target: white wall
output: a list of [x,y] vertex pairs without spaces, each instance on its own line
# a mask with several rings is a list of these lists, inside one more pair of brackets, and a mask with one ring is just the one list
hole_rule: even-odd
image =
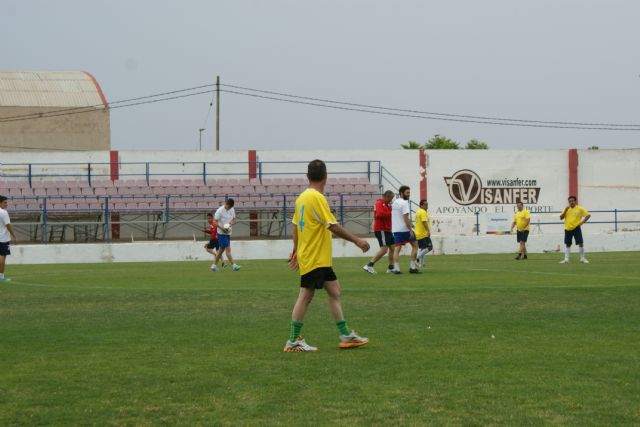
[[[11,248],[12,254],[8,258],[9,271],[11,264],[97,263],[108,262],[147,262],[211,260],[211,256],[203,250],[204,241],[173,241],[169,242],[150,242],[107,244],[62,244],[40,245],[16,245]],[[514,253],[517,248],[514,236],[433,236],[435,254],[441,254]],[[291,240],[258,240],[256,241],[235,241],[232,246],[234,257],[239,264],[252,259],[286,259],[291,249]],[[596,234],[585,234],[585,245],[587,252],[640,251],[640,241],[637,237],[637,233],[621,233]],[[562,245],[563,234],[531,235],[528,244],[530,254],[559,250]],[[363,265],[378,247],[376,239],[368,239],[372,249],[365,255],[356,246],[341,239],[334,239],[333,249],[335,257],[362,257]]]

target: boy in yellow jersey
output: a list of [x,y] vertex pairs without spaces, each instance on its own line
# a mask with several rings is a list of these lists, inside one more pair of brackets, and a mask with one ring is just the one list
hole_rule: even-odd
[[415,215],[415,219],[414,230],[419,249],[417,256],[417,262],[420,267],[424,267],[424,256],[434,248],[430,236],[430,229],[429,216],[427,212],[428,206],[427,200],[420,200],[419,207]]
[[313,298],[316,289],[325,289],[328,296],[330,310],[340,334],[339,348],[352,348],[368,344],[368,339],[357,335],[355,331],[348,329],[343,314],[340,299],[340,285],[332,268],[332,234],[354,243],[364,252],[369,250],[369,242],[355,236],[340,226],[331,212],[323,193],[327,178],[326,164],[320,160],[309,162],[307,176],[309,183],[309,188],[300,194],[295,203],[295,213],[293,219],[293,250],[289,259],[289,267],[295,271],[299,269],[301,277],[299,294],[293,309],[290,336],[284,347],[284,352],[314,352],[318,349],[307,344],[300,334],[307,309]]
[[525,209],[522,202],[517,202],[516,206],[517,210],[514,216],[511,226],[510,233],[513,232],[514,227],[516,227],[517,241],[519,244],[519,252],[515,259],[518,260],[522,259],[526,261],[527,255],[526,244],[530,229],[530,214],[529,210]]
[[564,259],[559,263],[564,264],[569,263],[570,249],[573,239],[575,239],[575,243],[579,246],[580,262],[583,263],[588,263],[584,253],[583,239],[581,231],[581,225],[585,223],[590,217],[588,211],[581,206],[577,204],[577,198],[574,196],[569,196],[568,200],[569,204],[563,211],[559,218],[564,220],[565,235],[564,242],[566,246]]

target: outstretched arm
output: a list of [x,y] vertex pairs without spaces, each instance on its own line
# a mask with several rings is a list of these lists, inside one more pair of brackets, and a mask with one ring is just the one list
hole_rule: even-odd
[[367,252],[370,247],[369,243],[365,240],[358,237],[353,234],[345,229],[337,223],[334,223],[329,226],[329,230],[335,235],[353,243],[360,248],[363,252]]

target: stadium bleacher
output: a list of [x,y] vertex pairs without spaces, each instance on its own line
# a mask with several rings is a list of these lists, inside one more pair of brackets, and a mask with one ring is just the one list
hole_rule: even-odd
[[[36,212],[45,209],[49,212],[66,213],[91,212],[107,208],[113,212],[128,212],[169,210],[177,212],[202,211],[220,205],[224,199],[231,197],[235,199],[237,209],[259,209],[293,207],[297,195],[307,187],[306,178],[265,178],[261,180],[242,178],[226,178],[208,179],[206,183],[196,179],[150,179],[148,183],[145,179],[95,179],[91,183],[81,179],[70,180],[42,179],[29,182],[23,179],[0,180],[0,194],[5,193],[10,198],[13,211]],[[325,191],[330,205],[350,209],[371,207],[378,196],[378,186],[370,183],[367,177],[339,177],[329,179]]]

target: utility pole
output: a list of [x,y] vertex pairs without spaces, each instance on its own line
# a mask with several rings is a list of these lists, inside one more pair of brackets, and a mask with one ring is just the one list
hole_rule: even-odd
[[202,133],[205,129],[204,128],[200,128],[199,131],[199,151],[202,151]]
[[216,85],[216,151],[220,151],[220,76],[217,76]]

